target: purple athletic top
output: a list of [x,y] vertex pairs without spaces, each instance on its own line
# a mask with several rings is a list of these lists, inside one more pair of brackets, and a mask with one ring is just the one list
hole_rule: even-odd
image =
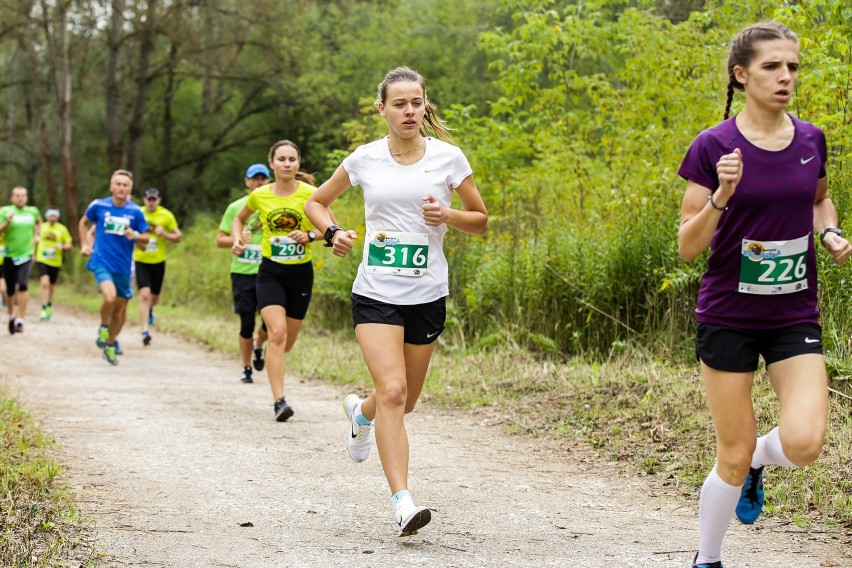
[[[743,175],[719,222],[711,243],[711,252],[699,291],[696,315],[697,322],[749,329],[776,328],[803,323],[818,323],[817,278],[813,230],[813,209],[818,180],[826,175],[827,148],[824,134],[818,127],[791,116],[795,129],[793,140],[785,149],[778,151],[763,150],[750,142],[738,131],[734,116],[699,134],[688,151],[678,172],[681,177],[712,190],[719,187],[716,165],[721,156],[739,148],[742,154]],[[743,239],[778,241],[796,239],[808,235],[806,270],[808,288],[792,293],[765,296],[738,292]]]

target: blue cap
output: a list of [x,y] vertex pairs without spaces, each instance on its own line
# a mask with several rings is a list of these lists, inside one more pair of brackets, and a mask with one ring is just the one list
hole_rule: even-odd
[[249,166],[246,172],[245,178],[251,178],[259,174],[263,174],[265,177],[270,178],[270,174],[268,168],[263,164],[254,164]]

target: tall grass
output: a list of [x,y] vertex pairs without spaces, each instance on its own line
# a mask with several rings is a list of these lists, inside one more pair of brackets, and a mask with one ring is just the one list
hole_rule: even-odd
[[4,391],[0,390],[0,565],[7,567],[27,567],[94,566],[98,557],[87,542],[79,514],[73,503],[73,498],[62,483],[62,467],[49,456],[50,442],[43,437],[30,418]]

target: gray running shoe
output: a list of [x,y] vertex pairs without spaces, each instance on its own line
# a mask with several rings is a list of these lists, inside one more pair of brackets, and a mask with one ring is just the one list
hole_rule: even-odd
[[287,420],[294,415],[294,412],[283,396],[274,402],[274,406],[275,420],[279,422],[283,422]]

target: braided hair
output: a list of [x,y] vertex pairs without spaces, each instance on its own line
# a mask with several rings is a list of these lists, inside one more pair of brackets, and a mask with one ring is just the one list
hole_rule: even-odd
[[744,86],[735,77],[734,68],[738,66],[745,68],[752,62],[757,50],[755,45],[759,42],[782,39],[786,39],[798,42],[796,34],[782,24],[772,21],[753,24],[740,31],[732,41],[729,48],[729,55],[727,67],[729,80],[727,87],[727,97],[724,115],[724,120],[729,117],[731,105],[733,100],[734,90],[744,91]]

